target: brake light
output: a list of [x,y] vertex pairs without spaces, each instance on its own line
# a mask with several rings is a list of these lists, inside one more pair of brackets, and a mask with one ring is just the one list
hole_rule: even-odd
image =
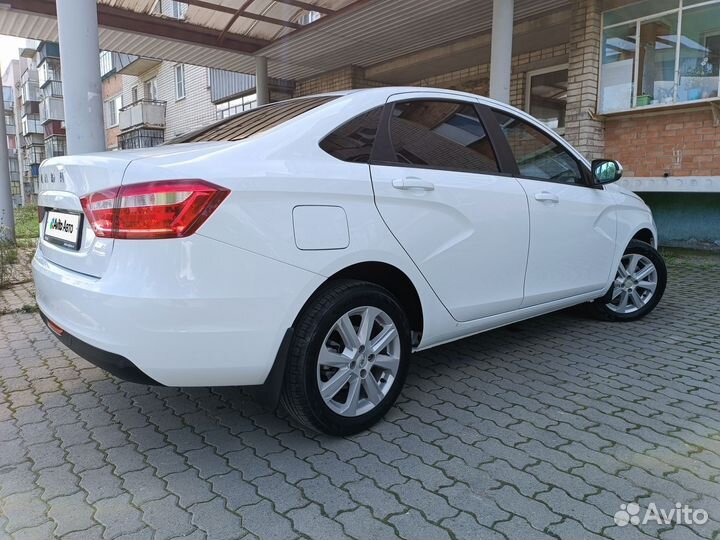
[[167,180],[125,186],[90,194],[81,199],[82,208],[97,237],[124,239],[152,239],[185,237],[191,235],[203,224],[231,191],[202,180]]
[[38,205],[37,209],[38,223],[42,223],[44,217],[45,209],[43,206],[40,206]]

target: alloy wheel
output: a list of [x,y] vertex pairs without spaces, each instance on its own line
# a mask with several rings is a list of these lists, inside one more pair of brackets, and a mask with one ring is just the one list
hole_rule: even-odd
[[615,279],[613,283],[611,297],[606,307],[617,313],[624,314],[632,313],[646,306],[655,293],[658,283],[658,271],[650,259],[642,255],[630,253],[623,256],[619,265]]
[[324,340],[319,353],[317,368],[317,382],[320,394],[326,405],[334,412],[343,416],[353,417],[362,415],[374,409],[388,393],[396,378],[400,364],[401,350],[400,336],[394,322],[383,310],[372,306],[362,306],[348,311],[334,323]]

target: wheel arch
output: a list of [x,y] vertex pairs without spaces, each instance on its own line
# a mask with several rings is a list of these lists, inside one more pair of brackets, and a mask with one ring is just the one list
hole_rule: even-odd
[[384,288],[394,295],[407,315],[410,324],[411,330],[417,337],[413,339],[414,344],[418,343],[422,334],[425,324],[421,299],[417,289],[407,274],[392,264],[378,261],[366,261],[352,264],[341,269],[331,275],[315,290],[306,303],[310,302],[317,292],[334,280],[343,279],[352,279],[369,282]]
[[644,242],[650,245],[655,248],[657,247],[656,237],[654,232],[650,228],[644,227],[635,232],[635,233],[630,240],[639,240]]

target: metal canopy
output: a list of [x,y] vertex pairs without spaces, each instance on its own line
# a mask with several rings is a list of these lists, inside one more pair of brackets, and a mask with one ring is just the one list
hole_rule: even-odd
[[[269,58],[269,75],[274,78],[301,79],[349,65],[367,67],[417,51],[488,31],[492,22],[492,0],[184,0],[187,8],[181,21],[168,16],[169,0],[98,0],[98,19],[100,27],[100,47],[105,50],[249,73],[254,73],[256,54]],[[0,6],[0,34],[52,41],[58,40],[54,0],[5,0]],[[515,19],[525,19],[568,6],[570,0],[515,0]],[[319,19],[302,25],[313,17],[307,16],[311,11],[319,14]]]

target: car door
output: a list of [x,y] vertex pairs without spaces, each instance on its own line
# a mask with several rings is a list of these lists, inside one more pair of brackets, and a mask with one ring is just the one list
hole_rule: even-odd
[[389,99],[384,112],[371,160],[371,175],[377,208],[388,227],[412,259],[451,314],[457,321],[467,321],[516,309],[521,305],[529,236],[529,221],[527,199],[518,181],[500,169],[493,144],[478,114],[477,101],[459,101],[457,95],[432,92],[396,94]]
[[598,290],[606,286],[612,265],[615,248],[617,223],[612,194],[601,187],[589,184],[589,171],[566,146],[547,131],[522,118],[497,110],[494,113],[517,164],[516,177],[526,192],[530,211],[530,240],[523,306],[531,306]]

